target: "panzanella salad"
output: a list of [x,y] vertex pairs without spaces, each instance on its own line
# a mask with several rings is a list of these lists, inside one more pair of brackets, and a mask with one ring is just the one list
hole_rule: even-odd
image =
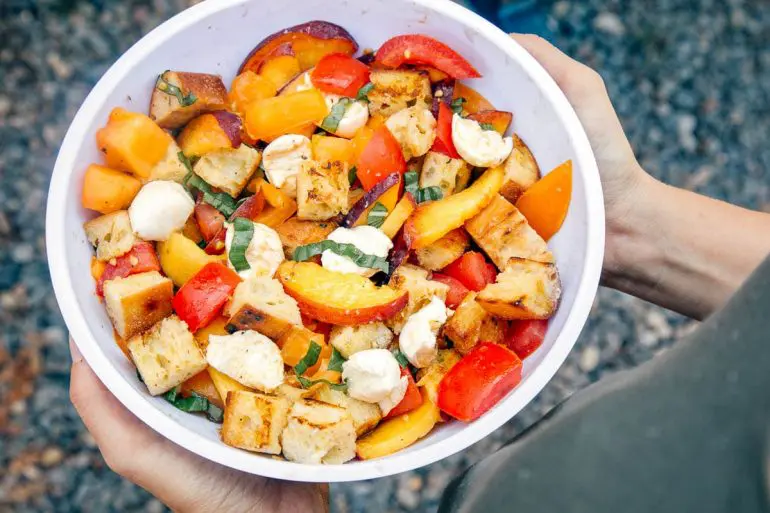
[[414,443],[444,421],[470,422],[484,414],[521,381],[522,360],[540,347],[561,295],[559,275],[546,241],[558,231],[566,215],[571,195],[571,162],[566,162],[542,178],[537,162],[523,140],[510,130],[514,113],[498,110],[468,84],[481,75],[472,64],[444,43],[422,34],[399,35],[363,53],[348,31],[329,22],[315,21],[285,29],[266,38],[247,56],[229,89],[219,76],[184,70],[160,70],[147,114],[116,107],[95,137],[105,160],[86,169],[81,205],[100,214],[84,225],[95,252],[91,270],[122,349],[151,395],[161,396],[180,409],[219,423],[224,444],[301,463],[330,464],[387,456]]

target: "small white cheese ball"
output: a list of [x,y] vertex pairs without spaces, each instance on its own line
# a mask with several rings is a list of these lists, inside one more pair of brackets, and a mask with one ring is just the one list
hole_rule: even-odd
[[[253,223],[254,227],[253,236],[245,252],[245,257],[251,268],[238,272],[242,278],[247,279],[254,276],[259,277],[273,277],[278,268],[285,258],[281,241],[277,232],[268,226],[258,223]],[[227,256],[228,267],[235,269],[229,257],[235,231],[234,224],[226,223],[225,247]]]
[[[363,225],[352,228],[339,227],[329,234],[327,239],[339,243],[347,243],[352,244],[364,253],[386,258],[393,245],[392,241],[380,229],[367,225]],[[375,274],[376,270],[358,266],[349,258],[338,254],[330,250],[322,251],[321,259],[323,267],[336,272],[356,274],[369,277]]]
[[400,110],[389,117],[385,124],[400,146],[405,160],[424,155],[430,150],[435,140],[437,123],[430,110],[420,105],[415,106]]
[[205,357],[212,367],[246,386],[265,392],[271,392],[284,382],[284,365],[280,350],[276,344],[268,338],[257,331],[240,331],[226,336],[210,335]]
[[312,158],[311,140],[302,135],[294,134],[287,134],[277,138],[266,147],[263,153],[262,163],[269,182],[293,198],[297,197],[297,177],[302,163]]
[[429,366],[435,358],[437,353],[437,335],[440,328],[447,320],[447,310],[444,302],[438,296],[433,296],[430,302],[408,318],[400,334],[399,343],[400,350],[407,358],[411,364],[419,368],[423,368]]
[[494,130],[484,130],[478,121],[464,118],[454,113],[452,121],[452,139],[457,151],[466,162],[477,167],[492,167],[502,164],[509,156],[513,148],[513,141],[511,137],[504,137]]
[[144,185],[140,190],[129,207],[128,212],[131,225],[135,233],[141,238],[148,241],[166,241],[172,233],[181,230],[194,209],[195,203],[183,186],[173,181],[153,181]]
[[[334,134],[341,137],[350,139],[355,136],[355,133],[368,122],[369,116],[369,112],[368,103],[361,101],[355,101],[347,105],[346,110]],[[339,95],[324,93],[325,100],[330,112],[333,106],[340,101],[343,97]]]
[[369,403],[379,403],[384,415],[403,399],[408,385],[407,377],[402,377],[400,366],[391,352],[386,349],[371,349],[354,353],[343,365],[342,376],[348,386],[348,396]]

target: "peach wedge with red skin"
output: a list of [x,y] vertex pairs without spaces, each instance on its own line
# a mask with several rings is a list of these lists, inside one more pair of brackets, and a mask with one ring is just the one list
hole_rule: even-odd
[[289,262],[282,263],[277,272],[277,276],[287,293],[297,301],[301,312],[305,315],[323,322],[338,325],[356,325],[389,319],[399,313],[408,303],[408,293],[404,291],[397,291],[387,286],[377,286],[365,277],[353,274],[345,274],[331,271],[311,262]]

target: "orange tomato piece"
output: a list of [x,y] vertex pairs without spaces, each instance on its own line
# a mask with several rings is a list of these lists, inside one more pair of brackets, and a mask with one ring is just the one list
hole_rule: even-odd
[[186,157],[200,156],[213,151],[232,147],[232,142],[225,132],[221,127],[219,122],[213,114],[204,114],[190,121],[178,136],[178,144]]
[[183,397],[189,396],[194,392],[201,396],[205,397],[209,402],[223,409],[224,404],[207,370],[203,370],[181,384],[180,388],[180,392]]
[[316,161],[323,162],[338,161],[345,162],[352,166],[355,161],[354,144],[348,139],[317,134],[312,136],[312,147],[313,157]]
[[252,71],[246,71],[236,76],[233,81],[228,97],[233,109],[238,112],[243,113],[245,106],[252,102],[273,97],[277,94],[277,89],[275,85],[271,80]]
[[279,89],[289,82],[300,73],[300,67],[298,59],[292,55],[282,55],[270,59],[264,62],[258,74],[268,79]]
[[538,181],[523,194],[515,205],[527,219],[532,228],[546,241],[559,231],[567,215],[571,199],[572,185],[572,161],[568,160],[557,167]]
[[482,95],[474,89],[460,82],[456,82],[454,87],[453,100],[460,97],[465,98],[466,102],[463,104],[463,108],[466,114],[473,114],[480,111],[487,110],[495,110],[494,106]]
[[141,187],[141,182],[129,174],[102,166],[92,164],[87,169],[85,173],[82,191],[82,203],[83,207],[105,214],[111,213],[128,207]]
[[301,92],[261,100],[251,103],[246,107],[244,123],[248,135],[253,138],[265,140],[296,131],[297,129],[304,128],[309,124],[323,121],[328,113],[328,108],[322,94],[317,89],[310,89]]

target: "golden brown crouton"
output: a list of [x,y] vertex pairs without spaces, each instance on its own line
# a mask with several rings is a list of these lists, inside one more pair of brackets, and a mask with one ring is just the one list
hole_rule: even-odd
[[424,388],[429,398],[433,404],[438,404],[438,386],[443,378],[455,364],[461,360],[462,355],[453,349],[444,349],[438,351],[437,355],[433,362],[429,366],[419,370],[417,376],[418,380],[417,385]]
[[351,416],[356,432],[357,436],[361,436],[376,426],[382,418],[382,414],[378,405],[358,400],[350,397],[344,392],[333,389],[326,384],[323,384],[315,390],[312,398],[325,403],[331,404],[345,408]]
[[102,261],[107,261],[121,256],[131,250],[136,240],[127,210],[120,210],[115,212],[97,217],[85,223],[84,227],[88,240],[96,249],[96,259]]
[[420,106],[424,108],[430,108],[432,101],[432,95],[430,81],[427,73],[413,70],[392,70],[372,69],[370,76],[370,80],[374,87],[368,94],[370,111],[371,115],[380,114],[387,117],[401,110],[411,106]]
[[429,109],[421,105],[416,105],[397,112],[390,116],[385,124],[400,146],[405,160],[408,161],[416,157],[420,157],[426,154],[433,144],[436,134],[436,120]]
[[408,290],[408,302],[406,307],[395,316],[386,321],[387,326],[395,333],[399,334],[409,316],[416,312],[431,301],[432,297],[437,296],[444,302],[449,289],[447,285],[428,279],[428,271],[419,267],[409,264],[402,264],[393,274],[389,282],[389,286],[397,290]]
[[348,212],[348,194],[350,186],[348,175],[348,164],[340,161],[325,162],[321,163],[313,160],[303,162],[297,178],[297,199],[298,207],[297,218],[305,220],[325,221],[339,214],[344,214]]
[[419,183],[420,188],[425,188],[433,186],[440,187],[443,197],[447,197],[455,192],[458,185],[458,175],[467,174],[468,181],[470,177],[470,165],[461,159],[454,159],[441,153],[433,151],[429,151],[425,156],[420,174]]
[[168,148],[167,152],[164,158],[154,166],[150,173],[148,181],[162,180],[182,183],[188,172],[187,168],[183,164],[179,157],[180,149],[176,142],[172,141]]
[[515,203],[521,195],[539,179],[540,173],[539,167],[532,153],[523,141],[515,134],[513,134],[514,147],[511,154],[503,165],[505,170],[505,181],[500,193],[505,198],[512,203]]
[[104,298],[107,311],[115,329],[123,339],[128,339],[148,329],[172,313],[173,282],[155,271],[136,274],[125,278],[118,278],[104,282]]
[[209,184],[222,190],[234,198],[238,197],[257,169],[262,155],[255,149],[245,144],[241,144],[238,148],[228,148],[216,150],[206,154],[199,159],[194,166],[194,172]]
[[315,464],[341,464],[355,457],[355,448],[356,432],[350,415],[345,408],[313,400],[299,400],[292,405],[289,415],[288,423],[282,434],[281,439],[284,456],[290,461]]
[[443,335],[450,339],[453,343],[456,350],[462,354],[466,354],[479,342],[480,338],[482,323],[492,315],[476,302],[476,292],[470,292],[463,300],[443,327]]
[[331,221],[309,221],[301,220],[297,217],[293,217],[276,227],[275,229],[279,236],[283,246],[286,259],[292,259],[294,251],[297,247],[308,244],[325,240],[332,231],[337,228],[337,224]]
[[291,403],[287,397],[267,395],[259,392],[239,391],[232,391],[228,393],[221,432],[222,441],[228,445],[255,452],[277,455],[281,453],[281,446],[280,437],[287,423],[287,418]]
[[334,326],[329,335],[329,342],[343,357],[347,359],[354,354],[364,350],[380,348],[381,349],[387,348],[390,343],[393,339],[393,333],[380,321],[371,323],[353,326]]
[[221,78],[215,75],[198,73],[167,71],[159,76],[152,94],[149,115],[160,127],[173,130],[182,127],[195,117],[203,113],[227,108],[227,90]]
[[229,323],[231,331],[244,330],[255,330],[274,340],[278,339],[293,326],[301,327],[302,323],[299,309],[296,301],[286,293],[278,280],[265,277],[252,277],[238,284],[231,300],[225,307],[224,313],[231,316]]
[[498,275],[496,283],[487,285],[477,296],[477,301],[488,311],[495,316],[505,319],[548,319],[554,314],[558,306],[561,293],[561,286],[557,269],[554,264],[537,262],[521,259],[513,259],[508,262],[506,269]]
[[435,271],[442,269],[462,256],[469,246],[469,238],[464,229],[460,228],[452,231],[435,242],[423,248],[417,249],[415,253],[419,263],[423,267],[430,270]]

